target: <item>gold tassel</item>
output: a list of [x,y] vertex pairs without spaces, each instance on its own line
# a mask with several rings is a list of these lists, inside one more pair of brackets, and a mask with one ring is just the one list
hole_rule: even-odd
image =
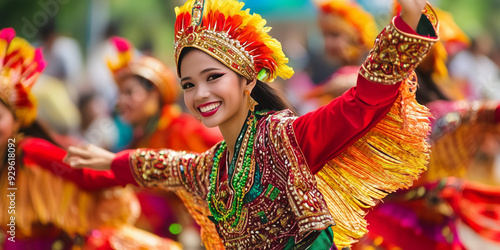
[[430,146],[426,140],[430,130],[430,124],[429,119],[431,115],[426,107],[419,105],[416,101],[410,87],[415,85],[407,79],[400,89],[400,94],[394,105],[381,121],[364,136],[347,149],[340,155],[329,162],[325,166],[316,176],[318,183],[318,188],[323,195],[336,224],[333,229],[335,237],[334,241],[339,249],[348,247],[367,232],[367,223],[364,218],[367,208],[376,205],[376,202],[397,189],[409,187],[419,176],[425,170],[429,160]]

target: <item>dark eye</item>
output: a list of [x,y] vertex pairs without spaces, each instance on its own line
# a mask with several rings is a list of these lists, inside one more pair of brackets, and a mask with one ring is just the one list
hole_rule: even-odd
[[223,76],[225,74],[221,74],[217,73],[215,74],[213,74],[208,77],[207,81],[211,81],[219,78]]
[[188,83],[181,84],[183,85],[181,86],[183,90],[189,89],[195,86],[194,85],[194,84],[188,82]]

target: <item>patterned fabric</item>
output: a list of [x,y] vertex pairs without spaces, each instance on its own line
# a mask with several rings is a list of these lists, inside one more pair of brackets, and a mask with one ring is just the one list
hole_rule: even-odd
[[[259,120],[254,151],[259,153],[253,155],[252,177],[255,173],[255,166],[258,165],[262,175],[261,186],[266,188],[254,199],[244,205],[242,218],[236,227],[231,227],[229,222],[220,223],[217,228],[227,249],[236,249],[242,245],[251,245],[261,249],[271,249],[284,246],[290,236],[296,236],[297,242],[304,238],[313,230],[322,230],[334,224],[321,194],[316,187],[316,182],[299,150],[293,133],[292,124],[294,120],[291,111],[287,110],[273,114]],[[139,150],[134,154],[130,158],[137,181],[144,186],[159,186],[172,190],[185,189],[200,201],[198,205],[207,211],[206,198],[208,193],[209,177],[215,152],[219,144],[206,153],[198,155],[182,152],[177,152],[169,150],[149,151]],[[252,182],[246,188],[246,192],[250,191],[252,187]],[[228,195],[222,192],[216,194],[222,196]]]
[[[437,28],[433,38],[427,38],[406,33],[398,29],[394,23],[395,17],[389,26],[387,26],[377,38],[375,45],[367,59],[362,65],[359,73],[368,80],[384,84],[394,84],[402,81],[410,75],[418,65],[418,64],[429,51],[432,45],[438,41],[437,34]],[[424,13],[425,13],[428,19],[422,19],[436,27],[437,25],[437,16],[428,4]]]

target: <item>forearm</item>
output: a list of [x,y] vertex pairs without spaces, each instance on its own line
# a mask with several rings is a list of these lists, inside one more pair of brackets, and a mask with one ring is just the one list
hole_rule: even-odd
[[172,191],[183,189],[196,196],[203,196],[208,192],[210,168],[213,157],[213,148],[205,153],[199,154],[187,153],[183,151],[175,151],[167,149],[146,149],[128,150],[117,154],[111,165],[111,169],[115,174],[117,179],[122,185],[129,184],[133,184],[145,187],[158,187]]
[[432,45],[438,41],[437,32],[437,18],[433,10],[428,5],[424,13],[424,18],[420,19],[419,26],[417,27],[418,33],[414,30],[398,15],[391,22],[381,33],[377,38],[376,42],[367,59],[362,65],[360,69],[360,73],[367,81],[388,85],[399,83],[408,78],[423,58],[429,51]]
[[[313,173],[317,172],[328,161],[336,156],[364,135],[380,121],[389,110],[397,98],[403,81],[407,81],[403,87],[415,89],[417,85],[412,85],[413,79],[408,79],[418,64],[428,51],[437,38],[433,24],[430,20],[437,21],[431,12],[429,18],[425,18],[421,23],[431,32],[418,34],[414,31],[398,16],[394,18],[389,26],[378,36],[375,45],[367,59],[360,69],[356,88],[350,90],[324,107],[300,117],[293,124],[297,140],[304,154]],[[426,13],[432,10],[427,8]]]

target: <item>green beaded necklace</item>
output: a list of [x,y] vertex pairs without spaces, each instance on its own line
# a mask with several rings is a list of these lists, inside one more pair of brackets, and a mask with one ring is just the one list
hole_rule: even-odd
[[231,227],[236,227],[240,219],[243,205],[243,199],[245,195],[244,191],[250,171],[250,167],[252,162],[251,156],[253,152],[254,137],[256,132],[256,121],[254,113],[252,111],[247,121],[248,127],[246,133],[249,133],[248,143],[245,152],[241,171],[237,172],[232,181],[232,185],[234,188],[235,194],[230,208],[226,209],[225,204],[218,199],[215,194],[215,190],[217,189],[217,179],[219,172],[219,165],[222,154],[227,148],[225,141],[223,141],[214,156],[214,162],[210,177],[210,189],[207,198],[209,209],[217,222],[224,221],[235,216],[235,220],[231,225]]

